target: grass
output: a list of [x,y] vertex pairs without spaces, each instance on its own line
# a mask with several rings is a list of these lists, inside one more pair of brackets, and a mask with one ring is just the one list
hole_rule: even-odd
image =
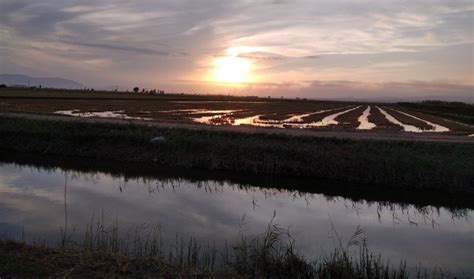
[[419,267],[416,274],[409,273],[404,262],[394,266],[383,260],[381,256],[372,254],[367,247],[367,239],[363,230],[357,227],[352,236],[345,243],[332,224],[331,231],[337,245],[336,249],[329,255],[310,260],[300,256],[294,248],[295,241],[289,232],[271,221],[265,231],[261,234],[250,238],[245,236],[239,231],[236,241],[227,243],[223,250],[217,250],[214,245],[202,245],[192,238],[185,240],[177,236],[175,242],[166,250],[161,237],[159,226],[143,226],[129,229],[125,237],[120,236],[118,221],[106,226],[103,219],[92,220],[84,235],[82,243],[61,240],[62,245],[56,249],[38,245],[30,245],[20,241],[0,240],[0,277],[78,277],[93,277],[140,278],[147,277],[170,278],[344,278],[406,278],[410,276],[418,278],[449,278],[438,269],[429,272]]
[[[447,193],[462,194],[472,194],[474,190],[474,145],[466,143],[411,142],[395,141],[357,140],[308,137],[267,134],[249,134],[219,131],[193,130],[113,124],[77,122],[68,122],[14,118],[0,118],[0,150],[12,152],[26,152],[47,155],[57,155],[70,158],[87,158],[97,160],[109,160],[121,162],[133,162],[157,168],[163,166],[251,174],[334,179],[350,183],[361,183],[376,189],[405,189],[434,190]],[[155,136],[162,136],[165,140],[157,142],[149,142]]]

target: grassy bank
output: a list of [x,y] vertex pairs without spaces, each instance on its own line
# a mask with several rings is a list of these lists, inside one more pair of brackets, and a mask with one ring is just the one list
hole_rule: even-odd
[[238,185],[243,188],[256,187],[268,189],[274,191],[297,191],[303,193],[322,194],[328,198],[342,197],[356,202],[363,201],[380,204],[397,204],[403,206],[414,205],[421,208],[428,206],[443,207],[456,214],[460,213],[466,209],[474,209],[474,193],[461,195],[454,193],[449,193],[426,189],[409,189],[377,187],[367,187],[363,184],[351,183],[329,179],[307,178],[297,178],[290,176],[256,175],[248,174],[244,175],[240,173],[228,171],[211,171],[192,169],[187,169],[184,173],[182,168],[157,167],[154,163],[145,165],[140,163],[80,158],[71,158],[59,156],[10,152],[0,152],[0,164],[13,164],[23,167],[30,167],[47,172],[54,171],[59,168],[67,172],[75,173],[83,175],[90,175],[105,174],[118,179],[131,180],[143,179],[149,181],[158,180],[162,181],[186,179],[194,184],[205,183],[209,181],[214,181],[218,183],[229,183]]
[[131,278],[151,277],[156,278],[375,278],[401,278],[450,278],[449,274],[445,274],[441,269],[426,270],[419,267],[409,273],[404,262],[394,265],[369,251],[364,231],[357,227],[349,240],[343,240],[333,227],[332,232],[336,247],[334,251],[325,256],[310,260],[300,256],[294,248],[294,240],[288,231],[271,222],[262,234],[249,238],[239,233],[235,241],[226,243],[224,250],[217,250],[212,244],[202,245],[192,238],[188,240],[176,237],[176,242],[171,244],[170,249],[165,249],[160,236],[159,227],[151,226],[145,231],[130,230],[132,234],[120,238],[119,228],[116,222],[107,228],[102,221],[90,225],[86,232],[82,243],[68,241],[68,235],[64,234],[59,248],[50,248],[40,245],[29,245],[21,241],[0,240],[0,274],[1,278],[48,277]]
[[[385,187],[415,189],[428,189],[454,193],[474,193],[474,144],[361,140],[351,140],[267,134],[243,134],[224,131],[193,130],[112,124],[56,121],[46,120],[30,120],[18,118],[0,118],[0,149],[4,151],[58,155],[70,158],[84,158],[134,162],[149,166],[162,166],[227,171],[249,174],[285,175],[303,177],[327,178],[354,183],[361,183],[381,189]],[[159,137],[155,142],[150,140]]]

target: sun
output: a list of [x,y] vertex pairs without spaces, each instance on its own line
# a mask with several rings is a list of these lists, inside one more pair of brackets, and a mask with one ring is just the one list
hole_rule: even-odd
[[250,71],[252,67],[252,62],[248,59],[239,57],[231,56],[222,57],[216,58],[214,62],[213,79],[218,82],[231,83],[239,83],[248,82],[250,79]]

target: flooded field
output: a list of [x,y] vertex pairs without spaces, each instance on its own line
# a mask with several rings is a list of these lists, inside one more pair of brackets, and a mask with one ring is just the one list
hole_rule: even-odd
[[114,118],[130,120],[152,120],[151,118],[139,117],[131,117],[125,114],[124,115],[124,111],[112,111],[90,112],[82,112],[79,110],[66,110],[62,111],[56,111],[55,114],[71,116],[85,118]]
[[357,129],[362,130],[370,130],[376,127],[377,125],[369,121],[368,118],[370,114],[371,108],[371,106],[368,106],[361,116],[358,118],[358,122],[360,123]]
[[401,127],[402,127],[403,131],[408,132],[422,132],[422,129],[418,127],[411,125],[405,124],[401,122],[394,117],[385,110],[379,107],[376,108],[385,116],[386,120],[387,120],[392,123]]
[[126,174],[114,175],[94,171],[82,172],[58,168],[44,168],[3,162],[0,166],[0,234],[5,237],[45,243],[52,246],[59,245],[61,229],[65,229],[72,240],[80,242],[88,224],[99,221],[108,224],[117,223],[124,234],[132,228],[145,228],[151,225],[159,225],[163,245],[170,249],[177,237],[187,239],[194,237],[201,245],[214,245],[219,249],[224,249],[226,241],[233,241],[241,231],[250,236],[262,233],[275,214],[273,222],[289,229],[295,240],[297,250],[307,258],[314,258],[331,252],[336,243],[332,226],[343,239],[347,241],[358,225],[364,231],[370,251],[381,254],[395,266],[405,259],[410,270],[419,265],[429,268],[439,267],[446,271],[470,277],[474,275],[474,210],[467,208],[450,209],[442,207],[392,202],[379,202],[310,193],[296,190],[282,190],[249,182],[242,184],[223,179],[196,179],[172,177],[130,177]]
[[288,129],[363,131],[367,133],[375,133],[382,131],[417,133],[429,133],[452,134],[466,137],[474,133],[474,126],[468,124],[425,113],[427,111],[408,108],[394,104],[343,102],[304,100],[287,100],[252,98],[171,95],[159,97],[128,94],[124,93],[78,94],[69,96],[58,93],[34,93],[39,95],[27,94],[20,96],[5,93],[0,95],[0,111],[9,112],[22,112],[47,114],[86,118],[105,118],[112,119],[194,124],[198,125],[243,126]]

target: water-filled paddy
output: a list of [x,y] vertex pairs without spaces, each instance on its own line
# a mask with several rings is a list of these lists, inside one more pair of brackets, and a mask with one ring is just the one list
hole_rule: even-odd
[[[175,124],[219,125],[287,129],[297,130],[302,129],[314,131],[325,130],[361,132],[368,134],[381,134],[378,132],[403,133],[405,137],[412,133],[451,135],[466,137],[474,131],[472,125],[465,123],[463,119],[469,122],[470,113],[455,114],[464,108],[460,105],[455,106],[450,114],[434,115],[425,105],[419,108],[412,104],[391,104],[305,100],[273,99],[250,97],[206,96],[167,94],[152,96],[141,94],[103,92],[99,93],[59,92],[39,91],[31,92],[11,89],[0,92],[0,111],[60,115],[81,118],[99,118],[143,122],[161,122]],[[447,104],[438,104],[439,108]]]

